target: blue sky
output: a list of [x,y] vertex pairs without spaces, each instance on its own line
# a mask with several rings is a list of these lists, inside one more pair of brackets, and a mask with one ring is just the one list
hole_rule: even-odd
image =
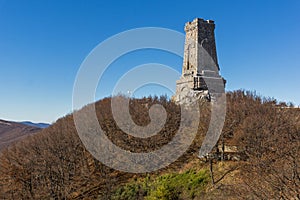
[[[199,0],[181,1],[161,1],[157,0],[133,1],[119,1],[47,0],[34,0],[30,1],[0,0],[0,83],[1,87],[0,110],[0,119],[5,119],[18,121],[29,120],[36,122],[52,122],[72,111],[72,95],[73,85],[78,70],[83,60],[94,47],[109,37],[126,30],[141,27],[162,27],[172,29],[184,33],[183,28],[185,23],[192,20],[196,17],[215,20],[218,57],[222,75],[228,80],[227,90],[233,90],[243,88],[249,90],[255,90],[260,94],[300,105],[299,85],[300,63],[299,59],[300,47],[300,13],[300,1],[252,0],[203,1]],[[138,52],[114,63],[115,67],[107,75],[107,88],[112,87],[110,77],[114,77],[117,67],[125,66],[124,70],[139,64],[150,62],[159,62],[170,65],[175,69],[181,70],[182,60],[176,56],[150,50],[143,52]],[[107,95],[107,91],[98,91],[97,99]],[[152,94],[156,90],[148,88],[148,92]]]

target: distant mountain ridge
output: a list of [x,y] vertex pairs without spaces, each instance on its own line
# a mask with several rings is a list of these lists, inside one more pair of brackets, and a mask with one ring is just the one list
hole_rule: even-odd
[[4,120],[0,120],[0,150],[10,145],[15,142],[20,140],[26,137],[42,130],[42,128],[36,126],[24,124],[22,123],[8,121]]
[[50,126],[50,124],[46,123],[35,123],[28,121],[22,121],[24,122],[19,122],[19,123],[30,126],[40,128],[46,128]]

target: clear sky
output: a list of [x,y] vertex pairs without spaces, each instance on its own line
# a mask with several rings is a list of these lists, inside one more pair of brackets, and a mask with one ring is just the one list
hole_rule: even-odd
[[[1,88],[0,109],[0,119],[5,119],[17,121],[28,120],[36,122],[52,122],[72,111],[72,96],[73,84],[78,70],[82,62],[89,52],[98,44],[113,35],[129,29],[141,27],[163,27],[173,29],[184,33],[183,27],[186,22],[192,20],[196,17],[215,20],[216,26],[216,37],[218,57],[222,75],[227,79],[227,90],[233,90],[243,88],[249,90],[255,90],[260,94],[300,105],[300,95],[299,91],[300,81],[300,24],[300,0],[221,0],[217,1],[209,0],[204,1],[198,0],[173,1],[153,0],[137,1],[123,0],[118,1],[110,0],[85,1],[81,0],[0,0],[0,84]],[[115,63],[121,66],[126,65],[128,70],[132,66],[146,62],[159,60],[159,52],[150,52],[137,53],[133,56]],[[181,70],[182,60],[174,56],[164,55],[163,63],[171,65],[177,70]],[[96,98],[101,98],[108,94],[99,92]],[[113,69],[106,77],[114,77]],[[139,56],[138,62],[133,61]],[[149,90],[152,95],[155,90]]]

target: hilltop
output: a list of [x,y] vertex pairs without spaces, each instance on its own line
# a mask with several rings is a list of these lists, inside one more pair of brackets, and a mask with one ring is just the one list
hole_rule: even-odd
[[[209,171],[209,162],[202,161],[197,157],[198,151],[207,130],[210,118],[210,105],[207,101],[200,104],[201,118],[196,138],[186,153],[168,167],[155,172],[143,174],[134,174],[122,172],[107,167],[91,156],[82,144],[77,134],[72,114],[66,116],[60,119],[51,126],[34,135],[19,142],[11,148],[4,150],[0,160],[1,177],[0,182],[0,199],[7,199],[146,199],[273,199],[280,198],[285,199],[298,198],[300,179],[299,173],[300,159],[300,134],[299,109],[285,109],[276,100],[259,96],[252,92],[242,91],[236,91],[227,93],[227,114],[222,139],[226,145],[234,145],[245,158],[241,160],[221,162],[218,158],[211,160],[214,178],[213,185]],[[150,97],[139,99],[130,99],[130,112],[132,119],[138,124],[145,127],[150,121],[148,110],[152,104],[158,103],[164,106],[168,114],[166,123],[162,130],[156,135],[147,139],[135,138],[123,133],[115,123],[111,113],[110,98],[103,99],[95,103],[99,123],[111,141],[122,148],[132,152],[148,152],[159,148],[170,141],[178,129],[180,121],[180,107],[165,97]],[[82,112],[94,105],[89,105],[77,112]]]

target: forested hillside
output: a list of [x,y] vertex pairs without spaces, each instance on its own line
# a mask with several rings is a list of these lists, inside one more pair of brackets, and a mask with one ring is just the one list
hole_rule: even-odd
[[[132,174],[114,170],[102,164],[91,156],[82,144],[77,134],[71,114],[60,119],[51,126],[34,135],[23,140],[8,149],[3,150],[0,159],[0,199],[7,199],[167,199],[293,199],[300,198],[300,110],[278,102],[273,99],[261,97],[252,92],[241,91],[227,92],[227,114],[222,136],[224,144],[237,146],[238,152],[246,158],[239,161],[221,161],[217,159],[212,160],[214,179],[213,185],[209,173],[209,164],[198,159],[197,154],[207,130],[210,118],[210,104],[206,102],[200,102],[201,116],[197,136],[187,152],[175,162],[166,168],[152,173],[142,174]],[[110,139],[117,145],[131,152],[148,152],[159,148],[170,141],[178,129],[180,121],[180,107],[163,96],[130,100],[130,112],[133,119],[138,125],[147,125],[150,121],[148,110],[152,104],[158,103],[164,106],[167,112],[167,121],[163,129],[156,135],[146,139],[136,138],[123,133],[115,123],[111,111],[111,98],[106,98],[96,102],[97,117],[102,128]]]

